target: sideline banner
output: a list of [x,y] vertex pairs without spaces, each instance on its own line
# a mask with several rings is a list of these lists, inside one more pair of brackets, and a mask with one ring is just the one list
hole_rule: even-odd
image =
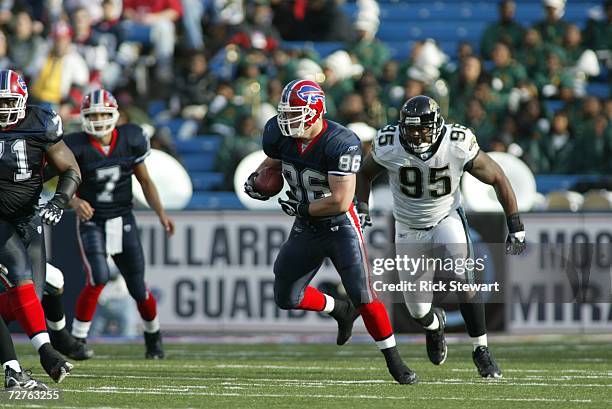
[[[173,214],[176,224],[176,232],[173,238],[167,240],[155,214],[147,212],[138,212],[137,216],[147,265],[147,282],[158,298],[158,310],[164,329],[180,331],[294,331],[298,332],[319,331],[335,331],[336,324],[328,315],[302,311],[285,311],[277,308],[274,301],[273,284],[273,264],[280,247],[286,239],[292,225],[292,218],[276,213],[252,212],[186,212]],[[327,259],[310,284],[334,291],[340,282],[339,275]],[[386,242],[388,223],[382,218],[367,234],[371,242]]]
[[612,255],[612,224],[610,214],[547,214],[540,213],[523,215],[528,241],[527,250],[521,257],[507,257],[506,292],[506,315],[507,329],[511,332],[599,332],[612,330],[611,277]]

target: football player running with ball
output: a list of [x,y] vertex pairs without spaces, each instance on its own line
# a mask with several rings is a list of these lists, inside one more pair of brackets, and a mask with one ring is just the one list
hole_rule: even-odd
[[[493,186],[506,215],[509,232],[506,242],[506,253],[519,254],[525,249],[525,232],[519,216],[515,195],[509,182],[502,169],[485,153],[480,150],[474,134],[467,128],[457,124],[445,124],[437,101],[422,95],[411,98],[401,107],[399,123],[387,126],[378,132],[372,151],[365,159],[358,177],[357,187],[358,209],[365,226],[369,224],[368,205],[371,183],[382,171],[387,170],[394,199],[393,213],[396,221],[395,241],[397,252],[418,248],[431,250],[452,247],[453,257],[465,259],[473,257],[467,222],[461,205],[459,185],[463,172],[468,172],[482,182]],[[403,298],[412,317],[425,328],[427,353],[432,364],[441,365],[447,358],[447,345],[444,337],[445,315],[443,309],[431,307],[432,295],[406,291]],[[475,293],[461,294],[460,310],[473,343],[473,360],[480,375],[486,378],[498,378],[503,375],[488,349],[484,305]],[[456,277],[470,283],[474,277],[469,273],[456,273]]]
[[147,201],[157,214],[162,225],[170,237],[174,231],[174,224],[164,211],[155,185],[151,179],[144,161],[150,152],[149,142],[139,125],[127,124],[116,127],[119,115],[117,102],[110,92],[100,89],[86,95],[81,106],[81,118],[84,132],[67,135],[66,142],[73,152],[82,169],[83,181],[75,198],[70,203],[76,212],[79,244],[88,280],[77,301],[75,316],[72,327],[72,335],[83,342],[88,334],[99,296],[111,276],[106,256],[111,256],[125,280],[130,294],[137,304],[138,310],[143,320],[146,349],[145,357],[149,359],[162,359],[164,355],[155,298],[147,288],[144,280],[145,260],[132,207],[132,175],[136,176],[142,188]]
[[[276,305],[282,309],[296,309],[326,312],[338,322],[337,345],[344,345],[350,338],[354,320],[361,314],[366,327],[384,356],[391,376],[400,384],[412,384],[417,382],[416,374],[404,364],[399,354],[385,306],[378,300],[370,284],[370,273],[359,218],[353,203],[355,193],[356,175],[361,163],[361,147],[359,138],[351,131],[337,123],[325,119],[325,93],[315,81],[295,80],[285,86],[278,108],[278,115],[269,120],[264,128],[263,147],[267,157],[245,183],[245,192],[259,201],[269,198],[256,190],[256,177],[266,168],[280,169],[291,188],[288,200],[279,200],[282,210],[295,219],[289,238],[283,245],[274,264],[274,292]],[[331,259],[352,302],[333,298],[308,285],[327,256]]]

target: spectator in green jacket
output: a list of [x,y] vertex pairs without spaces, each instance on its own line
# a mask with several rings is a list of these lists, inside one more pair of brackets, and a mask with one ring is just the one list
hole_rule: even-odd
[[561,56],[558,53],[550,51],[546,57],[546,70],[542,72],[538,72],[534,77],[534,81],[539,91],[541,96],[545,98],[560,99],[567,101],[571,100],[573,96],[573,78],[567,73],[562,64]]
[[565,9],[565,0],[543,0],[543,4],[546,16],[545,19],[535,24],[535,28],[540,32],[544,43],[551,43],[560,46],[562,45],[563,38],[570,23],[562,20]]
[[490,59],[495,43],[499,42],[503,42],[509,46],[513,52],[516,52],[521,43],[524,32],[523,26],[515,21],[516,3],[512,0],[502,0],[499,4],[499,20],[488,25],[482,37],[480,49],[481,54],[484,59]]
[[490,144],[496,132],[496,127],[489,119],[483,105],[476,99],[471,99],[468,103],[463,125],[473,129],[474,132],[478,139],[479,146],[485,151],[490,150]]
[[599,20],[588,20],[585,32],[585,42],[588,47],[594,50],[612,50],[612,0],[607,0],[604,5],[605,14],[603,19]]
[[567,174],[576,171],[576,147],[573,133],[569,125],[569,119],[567,113],[563,111],[557,111],[553,117],[550,131],[546,137],[542,139],[542,148],[545,158],[546,163],[541,165],[537,172],[557,174]]
[[527,73],[523,65],[513,59],[510,48],[505,44],[501,42],[497,42],[493,48],[492,59],[494,63],[494,67],[490,73],[492,77],[492,85],[493,89],[503,94],[507,94],[514,88],[518,86],[519,82],[527,79]]
[[355,23],[355,27],[357,34],[357,41],[349,45],[348,51],[357,58],[358,62],[372,72],[377,76],[381,74],[385,63],[389,60],[390,56],[389,48],[382,42],[375,37],[379,25],[379,21],[377,16],[360,15]]
[[578,122],[577,129],[577,143],[581,150],[581,154],[577,158],[580,162],[580,171],[584,172],[605,173],[610,171],[611,167],[609,162],[612,155],[612,129],[603,111],[601,103],[597,97],[589,96],[583,99],[583,107],[581,117]]

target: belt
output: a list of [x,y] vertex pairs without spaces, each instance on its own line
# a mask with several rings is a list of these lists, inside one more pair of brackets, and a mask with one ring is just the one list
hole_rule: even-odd
[[422,228],[420,228],[408,226],[409,229],[413,230],[424,231],[428,231],[434,228],[442,221],[450,215],[450,213],[449,213],[435,224],[434,225]]
[[311,218],[300,218],[296,217],[296,222],[306,226],[314,229],[319,228],[327,228],[339,225],[347,221],[345,213],[334,216],[325,218],[317,218],[319,219]]

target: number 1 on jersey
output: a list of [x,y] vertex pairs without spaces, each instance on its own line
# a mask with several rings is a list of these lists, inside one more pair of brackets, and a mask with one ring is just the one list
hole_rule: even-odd
[[[19,139],[13,142],[11,146],[11,150],[16,156],[17,172],[14,172],[14,181],[18,182],[23,181],[30,179],[33,171],[29,170],[27,158],[27,146],[25,140]],[[2,157],[4,153],[4,141],[0,141],[0,157]]]
[[106,181],[103,191],[97,194],[97,200],[101,202],[113,202],[113,192],[115,188],[116,183],[119,179],[121,174],[121,170],[119,165],[109,167],[96,169],[96,177],[97,181]]

